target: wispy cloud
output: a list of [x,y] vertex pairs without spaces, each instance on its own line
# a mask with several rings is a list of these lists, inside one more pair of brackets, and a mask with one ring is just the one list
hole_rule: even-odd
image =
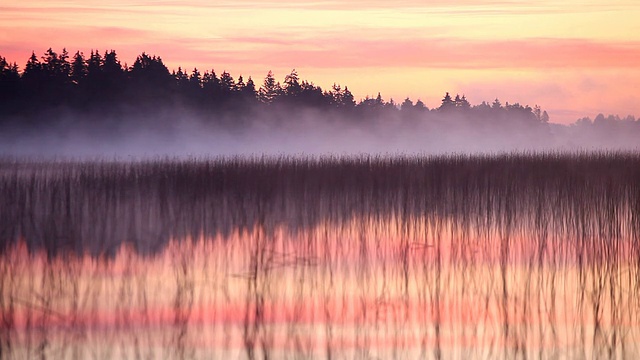
[[[327,37],[305,38],[295,38],[275,36],[262,36],[233,37],[225,39],[228,47],[215,53],[214,58],[224,62],[233,59],[249,62],[262,62],[276,66],[283,65],[301,65],[313,67],[345,68],[356,67],[419,67],[463,69],[573,68],[635,68],[640,61],[640,42],[627,42],[607,43],[581,39],[551,39],[541,38],[493,41],[489,40],[480,41],[456,38],[355,38]],[[261,54],[257,59],[253,54]]]
[[[359,11],[369,9],[391,10],[404,9],[431,9],[435,11],[442,11],[446,8],[448,12],[465,12],[514,14],[533,11],[544,12],[579,13],[585,12],[630,9],[637,9],[639,5],[636,1],[622,0],[614,0],[605,2],[599,1],[570,1],[560,2],[548,0],[527,1],[517,0],[462,0],[453,2],[442,0],[400,0],[396,1],[380,0],[352,0],[348,1],[332,0],[319,1],[315,0],[278,0],[264,1],[248,0],[220,1],[214,2],[203,0],[192,0],[187,3],[183,1],[170,0],[168,1],[139,1],[134,5],[142,7],[150,6],[157,7],[181,7],[188,6],[202,8],[235,8],[262,9],[266,8],[285,9],[336,10],[352,10]],[[124,5],[131,5],[131,2],[124,2]],[[101,2],[93,1],[98,4]]]

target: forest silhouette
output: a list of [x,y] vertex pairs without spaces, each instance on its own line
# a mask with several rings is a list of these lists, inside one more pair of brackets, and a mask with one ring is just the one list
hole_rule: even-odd
[[[133,124],[141,118],[151,118],[168,110],[181,109],[205,124],[241,129],[257,122],[279,125],[296,122],[299,114],[311,111],[319,121],[336,126],[347,124],[365,129],[374,128],[385,122],[429,132],[449,132],[457,129],[478,130],[506,137],[516,133],[526,133],[526,140],[543,147],[555,146],[561,143],[576,147],[588,145],[611,147],[622,144],[627,148],[634,145],[640,133],[640,121],[631,116],[625,117],[599,115],[594,120],[583,117],[570,126],[560,126],[549,123],[549,115],[537,105],[503,104],[498,99],[473,105],[463,96],[446,93],[437,108],[429,109],[421,100],[387,101],[379,94],[356,101],[349,88],[336,83],[329,89],[324,89],[310,81],[302,80],[294,69],[280,83],[271,71],[258,83],[251,77],[245,78],[241,75],[235,78],[225,70],[218,75],[215,71],[194,69],[190,72],[180,68],[170,72],[160,56],[141,53],[131,66],[123,65],[115,51],[91,51],[88,57],[78,50],[73,56],[64,49],[60,54],[49,48],[40,58],[33,52],[23,69],[0,56],[0,129],[40,130],[47,126],[102,126],[109,122]],[[172,121],[159,116],[157,122]]]

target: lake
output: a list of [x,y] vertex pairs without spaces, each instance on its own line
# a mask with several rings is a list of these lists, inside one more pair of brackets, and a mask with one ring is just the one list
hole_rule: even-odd
[[1,358],[143,358],[148,359],[279,358],[638,358],[640,349],[640,153],[603,153],[416,156],[237,157],[119,161],[45,161],[13,159],[0,160],[0,260]]

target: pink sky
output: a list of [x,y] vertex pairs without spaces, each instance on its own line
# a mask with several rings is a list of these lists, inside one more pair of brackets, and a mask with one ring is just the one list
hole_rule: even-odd
[[594,116],[598,113],[640,116],[640,104],[635,93],[640,83],[640,3],[631,0],[591,1],[516,1],[463,0],[455,2],[406,0],[393,2],[377,0],[335,1],[205,1],[201,0],[171,1],[152,0],[124,1],[71,0],[67,1],[21,0],[0,4],[0,55],[23,66],[33,50],[40,56],[49,46],[58,52],[65,46],[70,52],[115,49],[123,63],[132,63],[140,52],[160,55],[170,69],[182,68],[230,72],[235,78],[252,76],[259,85],[270,69],[280,80],[295,67],[302,78],[328,89],[335,82],[348,86],[358,99],[381,92],[385,100],[421,99],[430,107],[438,106],[444,92],[464,93],[473,104],[494,99],[531,105],[538,104],[549,111],[553,122],[569,123],[582,116]]

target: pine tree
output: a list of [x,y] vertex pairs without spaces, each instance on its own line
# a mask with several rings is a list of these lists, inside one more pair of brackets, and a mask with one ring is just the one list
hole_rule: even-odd
[[197,68],[194,68],[190,76],[189,77],[189,82],[191,87],[194,88],[201,88],[201,82],[202,80],[201,75]]
[[229,96],[235,90],[236,86],[233,78],[228,72],[224,71],[223,72],[220,77],[220,87],[222,91],[225,96]]
[[468,110],[472,107],[466,98],[466,97],[463,93],[463,95],[460,99],[459,104],[458,106],[463,110]]
[[406,112],[411,110],[414,108],[414,104],[413,103],[408,96],[403,102],[401,105],[401,110]]
[[332,103],[333,105],[339,107],[343,105],[343,95],[341,87],[339,84],[334,83],[332,87],[332,89],[329,93],[330,97],[331,95]]
[[46,81],[42,66],[42,65],[33,51],[25,66],[25,69],[21,77],[21,81],[26,97],[26,101],[29,102],[36,100],[41,101],[40,97],[43,91],[43,85]]
[[347,108],[353,108],[356,104],[355,99],[353,95],[350,91],[346,85],[342,92],[342,105]]
[[454,101],[455,107],[460,107],[461,105],[461,99],[459,95],[460,94],[456,94]]
[[45,54],[42,58],[42,69],[48,78],[49,86],[60,90],[70,81],[71,65],[68,61],[68,52],[64,48],[62,53],[58,54],[50,48],[45,52]]
[[12,64],[8,63],[4,57],[0,56],[0,81],[4,82],[8,82],[19,81],[20,77],[17,64],[16,63]]
[[33,51],[32,54],[26,63],[24,72],[22,78],[26,81],[31,81],[31,79],[38,80],[42,75],[42,65]]
[[[6,61],[6,58],[0,56],[0,115],[5,111],[9,112],[19,109],[19,106],[15,100],[20,97],[20,76],[17,64],[15,63],[11,64]],[[0,116],[0,122],[3,118]]]
[[299,77],[295,69],[293,69],[290,74],[286,75],[284,81],[284,94],[289,97],[294,98],[300,95],[302,88],[301,83],[300,85]]
[[443,99],[442,100],[441,107],[440,105],[439,110],[445,111],[456,107],[455,103],[448,92],[447,91]]
[[173,71],[173,76],[175,79],[178,88],[183,89],[187,88],[189,85],[189,78],[186,72],[183,71],[181,67],[178,67],[178,68],[177,72]]
[[96,78],[100,76],[103,61],[101,56],[98,51],[94,51],[92,50],[89,58],[87,61],[87,76],[90,78]]
[[419,111],[428,110],[428,109],[422,100],[418,99],[415,105],[414,104],[415,109]]
[[114,82],[122,80],[124,74],[124,70],[120,62],[117,57],[115,50],[105,51],[102,64],[102,71],[106,78]]
[[548,114],[546,110],[544,111],[543,112],[541,116],[541,122],[546,123],[548,123],[550,119]]
[[256,89],[255,84],[251,77],[249,77],[246,84],[245,85],[242,89],[242,94],[245,99],[250,100],[255,100],[256,98]]
[[270,70],[264,80],[263,84],[260,88],[258,94],[260,101],[266,104],[270,104],[274,102],[281,93],[281,87],[279,83],[277,83],[273,74]]
[[234,90],[239,93],[243,91],[243,90],[246,85],[244,82],[243,76],[241,75],[240,75],[235,85],[235,89]]
[[375,100],[375,106],[380,107],[384,105],[384,100],[383,100],[380,92],[378,92],[378,94]]
[[74,56],[71,65],[71,79],[74,84],[81,84],[86,77],[88,72],[87,65],[86,61],[85,61],[83,53],[77,51]]
[[211,72],[206,71],[202,79],[202,86],[206,93],[210,96],[215,96],[219,93],[220,89],[220,82],[214,70],[212,68]]

